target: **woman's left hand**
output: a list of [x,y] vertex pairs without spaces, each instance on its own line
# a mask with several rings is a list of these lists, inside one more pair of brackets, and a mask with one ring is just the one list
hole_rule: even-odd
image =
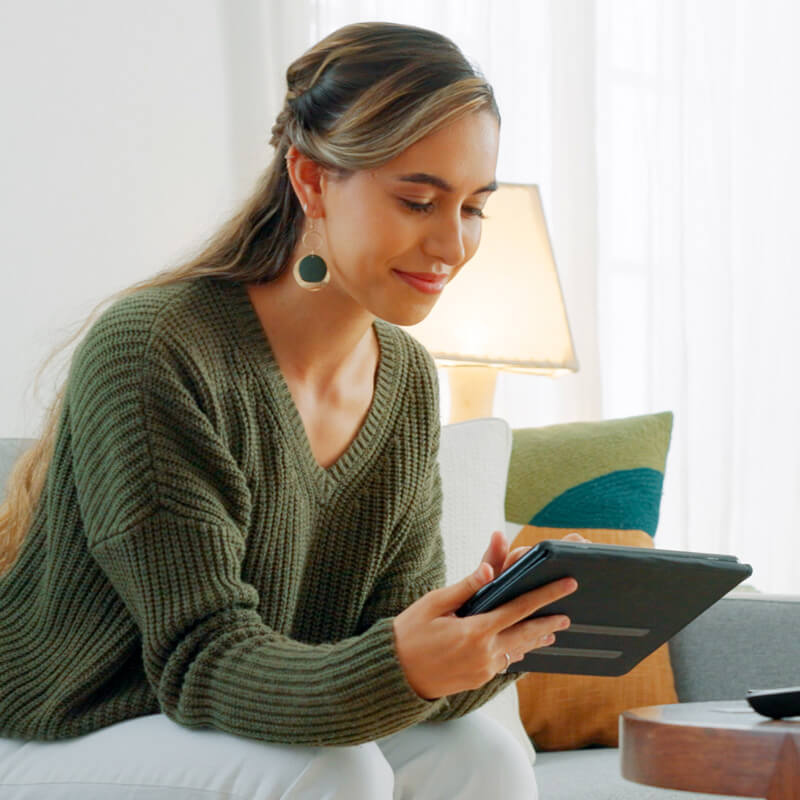
[[563,537],[562,536],[563,540],[574,541],[579,542],[590,543],[591,540],[587,539],[580,534],[576,532],[571,532]]
[[493,570],[493,576],[496,577],[522,556],[526,552],[532,548],[528,546],[519,547],[509,551],[509,543],[503,531],[495,530],[490,539],[490,544],[481,560],[490,564]]
[[[498,530],[493,532],[489,546],[482,559],[492,566],[495,577],[504,571],[529,550],[532,546],[522,546],[509,551],[509,544],[505,534]],[[562,537],[566,541],[586,542],[590,541],[577,532],[571,532]]]

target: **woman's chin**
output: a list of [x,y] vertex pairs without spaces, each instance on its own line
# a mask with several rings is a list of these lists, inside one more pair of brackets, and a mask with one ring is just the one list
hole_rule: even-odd
[[427,307],[415,306],[417,307],[394,308],[388,309],[385,315],[380,315],[382,319],[395,325],[406,327],[415,325],[423,321],[432,311],[433,305]]

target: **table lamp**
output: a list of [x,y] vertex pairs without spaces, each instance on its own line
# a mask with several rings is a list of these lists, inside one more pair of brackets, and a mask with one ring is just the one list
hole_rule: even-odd
[[577,371],[578,367],[558,276],[546,226],[539,188],[535,185],[501,183],[486,204],[481,242],[475,255],[448,284],[434,308],[425,320],[407,328],[408,332],[424,344],[439,366],[448,367],[451,402],[450,422],[492,415],[497,370],[554,376]]

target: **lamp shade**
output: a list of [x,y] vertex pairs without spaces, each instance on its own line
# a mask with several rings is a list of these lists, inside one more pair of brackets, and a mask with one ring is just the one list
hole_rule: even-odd
[[556,267],[545,222],[540,193],[537,186],[502,183],[486,202],[481,242],[475,255],[445,288],[426,320],[407,328],[408,332],[423,343],[441,366],[480,365],[512,371],[554,375],[577,371],[578,367]]

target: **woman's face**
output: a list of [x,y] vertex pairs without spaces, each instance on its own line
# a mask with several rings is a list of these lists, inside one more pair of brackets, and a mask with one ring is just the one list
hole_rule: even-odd
[[[477,111],[424,138],[379,168],[359,171],[342,180],[324,174],[320,183],[320,201],[325,214],[315,221],[315,229],[322,234],[325,246],[318,251],[326,258],[331,274],[329,289],[342,291],[375,316],[399,325],[414,325],[428,315],[446,284],[474,254],[481,238],[481,211],[494,187],[499,135],[498,121],[491,113]],[[418,273],[423,280],[416,280],[407,273]]]

